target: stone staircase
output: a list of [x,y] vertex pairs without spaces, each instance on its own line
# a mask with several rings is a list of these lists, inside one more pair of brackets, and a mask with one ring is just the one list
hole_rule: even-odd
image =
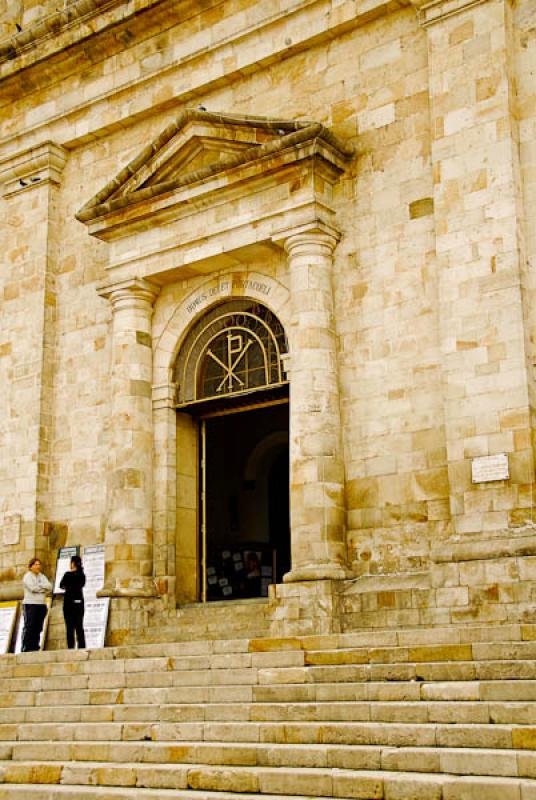
[[287,797],[352,798],[367,800],[536,800],[536,625],[506,625],[499,627],[469,627],[371,632],[282,639],[217,639],[128,646],[91,651],[51,651],[0,657],[0,800],[169,799],[222,800]]

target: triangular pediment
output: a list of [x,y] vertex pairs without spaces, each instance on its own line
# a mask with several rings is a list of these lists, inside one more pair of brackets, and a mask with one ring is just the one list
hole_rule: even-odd
[[223,114],[188,108],[173,122],[75,215],[80,221],[88,222],[114,211],[172,191],[176,188],[201,181],[266,155],[272,155],[307,141],[320,140],[343,160],[353,156],[353,150],[318,123]]

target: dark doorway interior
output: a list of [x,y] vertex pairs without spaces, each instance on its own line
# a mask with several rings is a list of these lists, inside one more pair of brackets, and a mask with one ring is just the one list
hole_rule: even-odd
[[289,425],[288,402],[206,418],[204,424],[205,473],[200,483],[206,489],[201,505],[205,510],[202,550],[204,554],[204,575],[207,600],[216,600],[266,596],[270,583],[279,582],[290,567],[289,484]]

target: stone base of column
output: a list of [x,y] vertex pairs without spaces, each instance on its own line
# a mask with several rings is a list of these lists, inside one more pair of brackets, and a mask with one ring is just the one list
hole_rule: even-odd
[[322,580],[308,580],[286,584],[277,584],[270,587],[268,616],[270,623],[270,636],[276,638],[294,636],[327,635],[341,632],[340,595],[340,581]]
[[153,578],[147,577],[138,577],[120,581],[112,583],[105,583],[102,589],[97,592],[97,597],[133,598],[137,597],[148,598],[153,598],[160,597],[160,592],[157,584]]
[[133,641],[140,641],[138,637],[141,632],[146,632],[149,641],[154,641],[154,637],[158,632],[163,613],[163,602],[160,597],[126,596],[116,595],[111,599],[106,639],[106,646],[127,646]]
[[283,576],[283,583],[289,583],[305,581],[328,580],[343,580],[354,577],[353,573],[348,567],[336,562],[325,562],[306,565],[301,565],[293,568]]

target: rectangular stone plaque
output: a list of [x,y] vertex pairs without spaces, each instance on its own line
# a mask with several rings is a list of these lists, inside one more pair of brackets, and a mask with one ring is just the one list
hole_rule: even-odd
[[3,541],[3,545],[15,545],[19,543],[21,526],[21,518],[20,514],[14,514],[5,517],[2,525]]
[[498,455],[484,456],[472,459],[472,482],[475,483],[489,482],[509,479],[509,466],[507,454],[496,454]]

